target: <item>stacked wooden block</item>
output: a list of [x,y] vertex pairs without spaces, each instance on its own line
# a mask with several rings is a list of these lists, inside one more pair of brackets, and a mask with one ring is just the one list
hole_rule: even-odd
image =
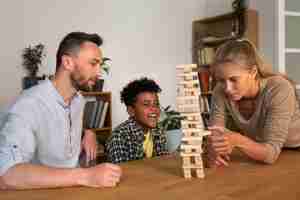
[[181,144],[181,155],[183,162],[183,172],[185,178],[191,178],[194,171],[196,177],[200,178],[204,177],[203,163],[202,158],[202,144],[203,136],[208,135],[210,131],[206,131],[201,117],[201,109],[200,105],[201,97],[200,99],[201,92],[198,78],[197,67],[194,63],[189,65],[181,65],[176,67],[177,81],[177,111],[181,113],[181,115],[187,118],[181,122],[182,128],[183,136]]

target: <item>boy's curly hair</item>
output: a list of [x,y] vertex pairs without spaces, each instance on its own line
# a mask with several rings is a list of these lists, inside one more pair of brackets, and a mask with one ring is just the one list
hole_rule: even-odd
[[128,83],[123,89],[120,94],[121,94],[121,102],[125,104],[127,106],[133,105],[136,101],[136,97],[141,93],[146,92],[160,93],[161,92],[161,88],[159,86],[154,80],[146,78],[147,77],[142,77],[142,78],[134,80]]

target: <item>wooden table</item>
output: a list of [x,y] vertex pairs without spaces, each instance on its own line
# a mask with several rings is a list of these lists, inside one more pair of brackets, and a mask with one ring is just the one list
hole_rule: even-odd
[[124,174],[121,184],[115,188],[94,189],[94,188],[77,187],[60,189],[50,189],[19,191],[0,191],[0,200],[52,200],[56,199],[85,200],[113,200],[117,199],[126,200],[133,200],[137,199],[144,200],[155,200],[159,199],[168,200],[180,200],[178,199],[189,200],[265,200],[271,199],[274,200],[300,200],[300,151],[284,151],[281,155],[277,163],[273,165],[266,165],[253,162],[242,158],[238,156],[233,159],[229,167],[225,167],[214,169],[206,169],[206,175],[205,179],[195,179],[187,180],[182,178],[179,158],[171,157],[129,162],[122,165]]

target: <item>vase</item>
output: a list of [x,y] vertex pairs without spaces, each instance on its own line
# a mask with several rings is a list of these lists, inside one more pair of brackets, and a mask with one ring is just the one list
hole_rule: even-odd
[[166,131],[167,141],[167,146],[168,150],[170,153],[174,152],[178,148],[181,143],[182,136],[183,134],[182,135],[182,130],[180,129],[173,129],[175,130],[170,130]]
[[29,77],[24,77],[22,83],[22,87],[24,90],[32,87],[33,86],[37,85],[39,80],[39,78],[37,77],[27,76]]

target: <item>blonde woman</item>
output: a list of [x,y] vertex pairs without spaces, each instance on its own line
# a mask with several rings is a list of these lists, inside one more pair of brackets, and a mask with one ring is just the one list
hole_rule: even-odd
[[265,65],[259,56],[254,46],[248,40],[231,40],[222,45],[217,51],[212,68],[213,75],[218,82],[213,92],[213,98],[211,118],[209,129],[213,132],[209,138],[209,157],[213,164],[218,165],[228,165],[230,160],[230,155],[233,149],[237,148],[251,159],[265,163],[272,164],[277,160],[283,147],[297,148],[300,147],[300,112],[295,90],[293,83],[285,77],[267,70]]

